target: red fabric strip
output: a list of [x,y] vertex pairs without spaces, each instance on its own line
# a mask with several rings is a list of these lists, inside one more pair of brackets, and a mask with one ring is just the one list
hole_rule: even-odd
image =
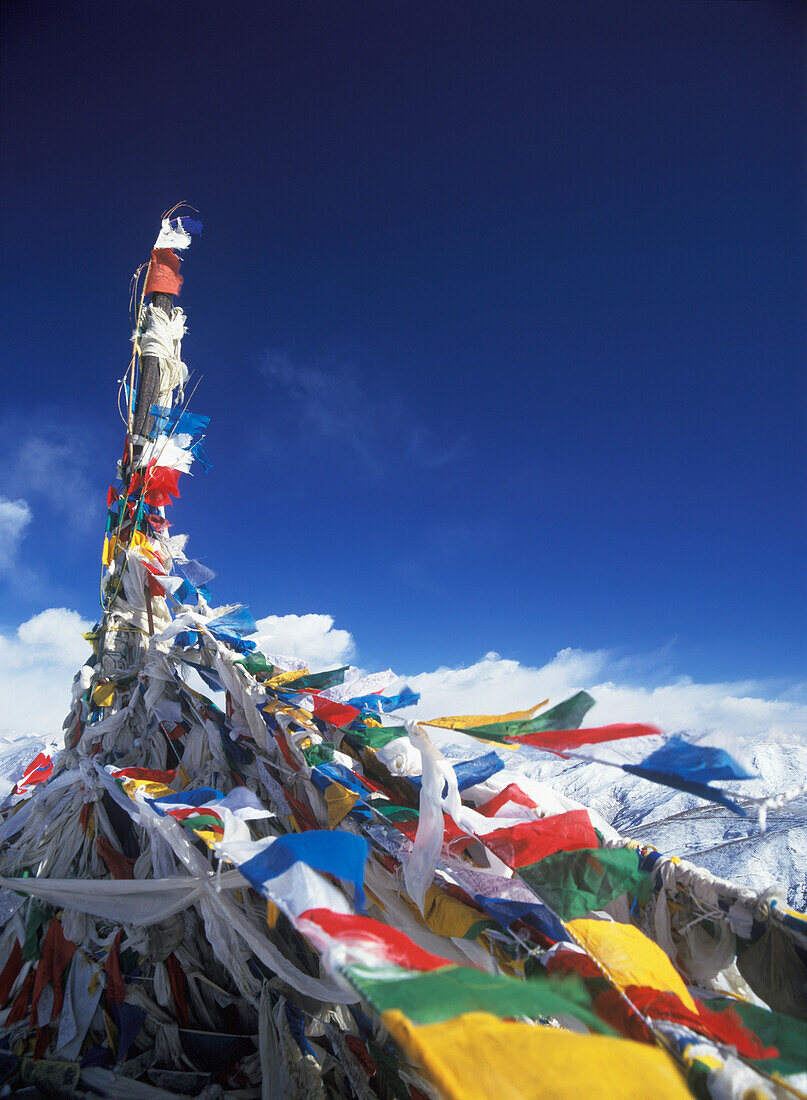
[[175,297],[179,295],[183,279],[179,273],[180,259],[171,249],[152,249],[151,254],[151,259],[144,291],[145,295],[157,292],[171,295]]
[[128,767],[114,772],[115,778],[124,778],[137,779],[161,783],[167,786],[171,786],[176,779],[177,775],[176,770],[166,771],[155,770],[139,767]]
[[314,829],[318,829],[319,826],[310,809],[284,789],[284,793],[287,801],[302,831]]
[[650,1018],[668,1020],[690,1028],[718,1042],[734,1047],[741,1056],[755,1060],[777,1057],[779,1052],[775,1047],[766,1047],[743,1023],[739,1015],[733,1010],[714,1012],[698,1001],[698,1013],[693,1013],[672,993],[659,991],[648,987],[629,986],[626,990],[627,996],[638,1009]]
[[377,1067],[367,1047],[366,1042],[356,1036],[345,1034],[344,1037],[346,1044],[354,1056],[361,1065],[368,1078],[372,1078],[377,1073]]
[[148,466],[145,475],[139,472],[132,477],[128,490],[129,494],[134,494],[144,488],[144,498],[147,504],[157,507],[163,507],[172,504],[172,497],[179,497],[178,482],[180,471],[167,467],[157,466],[153,460]]
[[96,849],[112,877],[117,880],[134,879],[134,870],[135,858],[130,858],[117,851],[108,839],[99,835],[96,839]]
[[[444,828],[443,839],[443,851],[447,854],[457,854],[464,851],[475,842],[477,838],[461,829],[449,814],[443,813]],[[414,840],[417,832],[418,820],[402,821],[392,820],[389,822],[410,839]]]
[[160,725],[168,740],[173,741],[180,739],[188,733],[188,728],[182,723],[161,722]]
[[598,1016],[625,1037],[640,1042],[654,1044],[656,1040],[652,1032],[639,1015],[625,999],[617,989],[610,988],[596,995],[593,999],[593,1006]]
[[15,940],[9,957],[0,975],[0,1006],[4,1005],[8,999],[11,989],[23,966],[22,947],[19,940]]
[[534,863],[557,852],[599,847],[599,839],[584,808],[529,822],[525,822],[480,836],[483,844],[512,868],[520,868]]
[[11,1009],[5,1021],[5,1026],[20,1022],[24,1019],[27,1013],[28,1004],[34,987],[35,980],[36,968],[32,968],[28,973],[14,1001]]
[[530,808],[537,808],[537,803],[520,789],[515,783],[510,783],[501,791],[481,806],[477,808],[477,812],[489,817],[495,816],[505,803],[512,802]]
[[32,1056],[34,1060],[39,1060],[43,1057],[47,1050],[50,1042],[51,1034],[49,1026],[45,1025],[37,1030],[34,1048]]
[[37,967],[31,1007],[31,1024],[35,1027],[37,1020],[36,1014],[39,1000],[46,985],[52,982],[54,991],[54,998],[51,1019],[55,1018],[61,1011],[64,995],[62,979],[66,967],[76,950],[76,946],[65,939],[60,923],[54,916],[49,923],[48,930],[42,944],[42,954],[40,962]]
[[383,956],[385,961],[406,968],[424,971],[433,970],[453,965],[447,960],[427,952],[418,946],[404,934],[373,919],[350,914],[341,914],[323,908],[304,911],[300,916],[299,920],[307,920],[316,925],[330,937],[341,942],[366,948]]
[[53,770],[52,758],[44,752],[40,752],[27,768],[23,776],[14,786],[13,793],[18,794],[23,793],[29,788],[50,778]]
[[581,978],[594,978],[601,979],[605,976],[593,960],[588,955],[570,948],[554,951],[546,961],[547,972],[552,975],[578,974]]
[[120,968],[120,945],[122,937],[122,929],[117,934],[112,946],[108,953],[104,966],[107,977],[106,999],[108,1004],[119,1004],[123,1002],[125,995],[125,989]]
[[540,731],[514,736],[504,737],[507,742],[522,745],[526,744],[556,752],[560,752],[587,744],[652,735],[660,735],[661,731],[653,726],[638,724],[614,724],[596,728],[587,729],[552,731]]
[[285,761],[292,770],[299,771],[299,765],[294,758],[287,742],[285,734],[279,730],[274,735],[279,749]]
[[189,1021],[187,1003],[187,980],[175,955],[171,954],[166,958],[165,963],[177,1012],[177,1018],[181,1027],[187,1027]]
[[362,713],[356,708],[313,695],[313,711],[316,717],[333,725],[339,727],[347,725]]

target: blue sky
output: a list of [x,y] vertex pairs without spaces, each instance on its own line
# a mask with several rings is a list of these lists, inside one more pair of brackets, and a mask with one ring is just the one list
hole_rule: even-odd
[[215,599],[248,603],[256,616],[321,613],[352,634],[358,663],[410,673],[474,664],[489,651],[536,669],[565,647],[629,658],[634,680],[761,681],[786,694],[804,673],[804,565],[804,19],[799,5],[783,3],[283,3],[6,3],[2,12],[2,405],[0,409],[0,635],[54,606],[95,618],[104,500],[123,438],[114,400],[129,355],[128,280],[153,243],[162,210],[183,198],[197,206],[206,231],[185,256],[182,304],[189,317],[183,357],[201,380],[193,408],[210,416],[210,473],[182,479],[173,530],[190,532],[190,551],[217,571]]

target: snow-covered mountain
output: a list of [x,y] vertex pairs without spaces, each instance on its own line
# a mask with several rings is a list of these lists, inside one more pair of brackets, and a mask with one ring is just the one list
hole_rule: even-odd
[[24,773],[27,767],[41,751],[45,751],[54,754],[60,750],[63,744],[63,737],[52,735],[45,736],[38,734],[7,733],[0,736],[0,805],[7,796],[15,783]]
[[[747,799],[767,797],[807,781],[807,743],[770,735],[760,738],[745,738],[732,745],[732,751],[759,773],[760,779],[723,785],[749,812],[742,818],[723,807],[647,781],[605,764],[561,759],[547,753],[524,750],[504,753],[507,769],[547,782],[564,794],[597,811],[623,834],[653,845],[665,854],[676,854],[710,870],[713,874],[760,891],[778,887],[786,894],[788,903],[801,911],[807,909],[807,792],[768,814],[765,832],[761,832],[756,807]],[[0,803],[39,751],[58,752],[61,737],[24,734],[0,736]],[[479,754],[479,743],[454,732],[430,730],[449,759],[466,759]],[[614,758],[638,760],[652,747],[643,738],[614,749],[600,749],[601,756],[612,752]]]
[[[766,798],[807,781],[807,743],[772,734],[763,737],[734,739],[730,752],[760,774],[758,779],[719,785],[748,811],[744,818],[721,806],[653,783],[604,764],[558,758],[552,754],[531,750],[504,753],[507,769],[546,782],[565,795],[598,812],[622,834],[652,845],[665,854],[681,856],[719,876],[758,891],[781,889],[791,907],[807,910],[807,793],[798,796],[779,809],[768,811],[765,832],[761,832],[756,805],[749,800]],[[445,755],[456,760],[479,754],[479,743],[451,732],[431,730]],[[649,739],[639,738],[613,747],[597,746],[597,755],[634,763],[658,745]]]

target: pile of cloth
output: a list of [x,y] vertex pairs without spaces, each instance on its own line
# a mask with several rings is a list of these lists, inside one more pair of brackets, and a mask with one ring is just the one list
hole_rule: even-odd
[[[179,256],[202,227],[190,218],[165,218],[144,278],[126,394],[131,412],[118,481],[110,487],[102,573],[102,617],[87,637],[94,652],[76,675],[63,752],[34,760],[0,812],[0,1086],[17,1095],[391,1098],[590,1097],[791,1097],[807,1090],[807,920],[772,891],[760,896],[621,836],[600,817],[544,784],[507,770],[507,747],[568,754],[621,739],[662,735],[643,724],[581,728],[594,701],[587,693],[513,713],[405,719],[415,693],[382,694],[392,678],[347,667],[320,671],[257,648],[255,623],[245,606],[212,607],[212,570],[186,555],[186,539],[169,533],[165,512],[194,461],[204,465],[203,436],[209,420],[184,408],[183,311],[144,301],[148,295],[179,293]],[[671,738],[629,768],[646,779],[734,805],[715,781],[746,775],[728,754]],[[146,354],[159,360],[159,384],[144,435],[133,432],[133,416]],[[449,761],[438,746],[448,736],[465,751]]]

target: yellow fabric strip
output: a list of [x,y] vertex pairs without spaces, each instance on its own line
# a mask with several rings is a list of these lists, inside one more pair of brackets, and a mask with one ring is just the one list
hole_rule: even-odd
[[296,679],[305,675],[309,674],[309,669],[305,668],[300,670],[291,670],[280,673],[266,682],[266,686],[270,688],[275,688],[280,686],[290,680]]
[[410,1061],[422,1069],[446,1100],[574,1100],[689,1100],[691,1095],[673,1061],[661,1049],[627,1040],[597,1035],[585,1035],[502,1020],[486,1013],[469,1013],[438,1024],[416,1026],[397,1009],[383,1013],[382,1020]]
[[135,792],[142,791],[150,797],[155,798],[165,795],[173,795],[177,793],[171,788],[159,782],[131,778],[121,777],[122,786],[124,790],[130,797],[134,797]]
[[316,727],[312,727],[312,720],[313,716],[311,712],[298,708],[277,700],[271,700],[261,708],[266,714],[272,714],[281,713],[289,716],[298,723],[308,729],[312,728],[315,732],[319,733]]
[[353,808],[359,796],[338,783],[333,783],[325,790],[325,800],[327,805],[328,823],[330,829],[335,829],[344,818]]
[[501,715],[477,715],[453,716],[424,720],[421,724],[459,730],[471,727],[489,725],[502,722],[524,720],[532,718],[539,709],[547,704],[549,700],[547,699],[526,710],[513,712]]
[[222,833],[216,833],[211,830],[206,830],[193,830],[195,834],[205,842],[212,851],[216,844],[222,840]]
[[573,933],[587,952],[602,963],[620,988],[624,990],[629,986],[649,987],[678,996],[682,1003],[693,1012],[698,1012],[697,1006],[682,979],[663,950],[633,925],[593,919],[583,918],[567,922],[567,926]]
[[[158,547],[142,532],[136,531],[132,533],[128,548],[141,551],[149,556],[159,558]],[[104,565],[109,566],[114,559],[117,550],[118,536],[105,537],[102,560]]]
[[116,685],[113,683],[98,683],[93,691],[93,702],[99,706],[109,706],[114,702],[116,695]]
[[437,884],[433,884],[427,889],[423,916],[413,902],[404,895],[401,895],[417,919],[438,935],[456,938],[464,938],[473,925],[485,920],[485,914],[445,892]]

